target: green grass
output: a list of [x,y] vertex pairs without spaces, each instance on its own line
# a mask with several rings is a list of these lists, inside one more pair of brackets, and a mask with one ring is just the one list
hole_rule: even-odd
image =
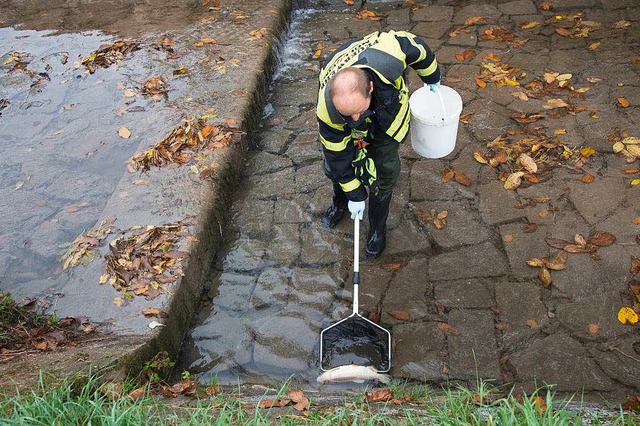
[[[325,425],[525,425],[597,425],[604,424],[624,426],[638,424],[638,417],[627,413],[590,413],[569,408],[569,401],[554,401],[552,392],[543,392],[521,398],[511,395],[497,397],[494,388],[482,381],[476,390],[460,388],[437,391],[431,388],[400,383],[390,387],[396,398],[404,399],[404,403],[368,403],[363,392],[356,393],[337,404],[329,405],[319,400],[312,404],[306,416],[290,407],[278,409],[259,409],[255,399],[239,398],[240,388],[209,397],[170,399],[152,396],[147,392],[141,399],[133,400],[126,395],[135,387],[135,383],[125,383],[118,392],[107,392],[99,377],[91,374],[83,380],[71,377],[60,380],[41,373],[39,387],[29,393],[0,399],[0,424],[5,425],[201,425],[298,425],[302,424]],[[276,393],[263,396],[270,399],[287,396],[290,385],[287,380]]]

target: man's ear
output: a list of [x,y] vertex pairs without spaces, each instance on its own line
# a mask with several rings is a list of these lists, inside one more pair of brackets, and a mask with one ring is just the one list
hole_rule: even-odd
[[373,83],[374,82],[370,81],[370,87],[369,94],[371,95],[373,91]]

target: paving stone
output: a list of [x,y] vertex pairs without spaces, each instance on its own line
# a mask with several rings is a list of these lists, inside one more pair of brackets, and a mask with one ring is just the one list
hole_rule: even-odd
[[302,242],[301,260],[305,264],[329,264],[348,257],[347,254],[352,248],[350,242],[346,241],[340,236],[331,231],[321,228],[318,224],[311,227],[301,230]]
[[295,173],[295,192],[300,193],[308,193],[324,185],[326,178],[323,172],[322,163],[318,162],[311,165],[298,168]]
[[[537,223],[547,225],[548,233],[550,237],[555,238],[573,240],[574,235],[578,233],[585,235],[585,238],[589,233],[589,225],[579,213],[571,208],[565,198],[558,201],[540,205],[524,209],[530,222],[536,221]],[[560,209],[555,212],[554,209]]]
[[386,21],[389,29],[394,29],[398,30],[410,27],[411,21],[409,10],[405,9],[400,9],[387,12],[387,16]]
[[266,152],[256,151],[258,152],[251,152],[245,165],[245,169],[249,174],[258,175],[275,172],[282,169],[293,166],[293,163],[288,158]]
[[411,32],[414,34],[423,38],[434,38],[438,39],[449,33],[452,24],[448,21],[439,21],[437,22],[419,22],[412,27]]
[[597,0],[558,0],[553,3],[554,10],[559,10],[576,8],[585,9],[596,6]]
[[[463,32],[454,37],[451,37],[448,42],[451,45],[456,45],[471,48],[475,47],[478,43],[478,38],[476,29],[472,27],[468,28],[469,32]],[[456,29],[455,25],[450,28]]]
[[434,290],[435,300],[447,308],[461,309],[472,308],[489,308],[495,305],[492,295],[483,279],[473,278],[458,281],[450,281],[442,283],[434,283]]
[[[417,203],[414,205],[417,212],[422,212],[417,215],[418,220],[427,230],[433,241],[440,247],[446,250],[463,245],[471,245],[480,243],[490,238],[490,234],[487,228],[485,228],[477,211],[469,202],[427,202]],[[447,211],[446,224],[442,229],[437,229],[432,222],[426,224],[422,222],[421,217],[428,214],[434,208],[437,214],[443,211]]]
[[454,8],[450,6],[438,6],[433,5],[420,8],[413,12],[412,17],[413,21],[423,21],[432,22],[451,21],[454,12]]
[[273,213],[275,204],[273,200],[240,200],[233,205],[233,212],[232,223],[236,224],[242,234],[252,238],[266,238],[274,222],[274,218]]
[[475,77],[480,75],[480,66],[471,64],[458,64],[448,67],[445,77],[445,82],[452,81],[454,83],[447,83],[462,95],[463,101],[463,110],[465,113],[469,112],[467,108],[471,102],[467,100],[467,93],[474,93],[478,87],[474,79]]
[[[306,132],[309,132],[315,135],[317,141],[317,119],[315,109],[311,109],[306,111],[302,111],[297,115],[286,121],[285,128],[298,132],[302,130]],[[277,111],[280,111],[282,107],[279,107]]]
[[317,216],[323,215],[330,206],[332,202],[333,191],[331,182],[328,178],[324,180],[324,184],[316,190],[314,195],[311,198],[309,202],[309,211],[312,215]]
[[499,5],[498,4],[498,9],[503,13],[507,15],[519,15],[534,14],[537,12],[537,8],[533,2],[529,0],[515,0]]
[[488,99],[477,99],[465,107],[465,112],[473,114],[467,127],[471,132],[475,138],[481,141],[490,141],[503,134],[514,125],[511,118],[512,112],[508,109]]
[[501,382],[501,374],[498,362],[499,355],[494,334],[494,316],[490,311],[480,310],[454,310],[449,313],[449,319],[448,323],[458,331],[459,335],[447,336],[448,350],[447,364],[449,368],[449,379],[453,378],[465,380],[490,379]]
[[284,150],[287,144],[290,137],[292,137],[291,132],[285,129],[271,129],[262,133],[260,136],[258,143],[259,148],[266,151],[274,153],[279,153]]
[[[621,291],[613,289],[605,293],[593,295],[583,298],[572,303],[566,303],[558,305],[556,312],[556,317],[565,327],[572,337],[583,340],[605,341],[613,341],[620,338],[629,332],[629,327],[619,322],[617,316],[620,307],[624,305],[625,301],[621,295]],[[598,331],[594,334],[589,328],[593,325],[598,326]]]
[[[481,98],[489,100],[498,104],[506,107],[511,104],[518,99],[511,94],[513,93],[522,91],[520,89],[508,86],[500,87],[492,83],[488,83],[486,87],[482,89],[477,91],[478,94]],[[535,100],[532,104],[536,104]],[[513,107],[508,109],[513,110]],[[540,109],[536,110],[540,112]],[[522,112],[517,110],[516,110],[518,112]]]
[[431,246],[427,237],[417,224],[415,220],[404,220],[398,227],[387,231],[387,237],[386,248],[382,255],[383,260],[390,256],[413,254],[429,254],[431,251]]
[[636,359],[632,359],[631,356],[636,357],[638,350],[638,340],[637,336],[631,336],[616,341],[615,349],[610,349],[609,347],[593,348],[589,350],[590,355],[594,358],[596,362],[609,377],[620,382],[637,389],[640,388],[640,367]]
[[554,390],[559,392],[568,391],[573,391],[577,389],[606,391],[612,388],[612,382],[588,355],[584,347],[576,340],[563,333],[559,332],[545,338],[533,341],[529,346],[521,351],[511,354],[509,360],[516,370],[517,384],[537,387],[544,383],[551,383],[555,384]]
[[636,244],[636,237],[640,232],[640,226],[636,225],[629,225],[634,218],[640,216],[640,209],[624,208],[620,208],[603,221],[599,223],[598,228],[613,233],[616,237],[616,244],[632,245]]
[[503,254],[499,251],[489,242],[466,247],[432,257],[430,263],[430,277],[433,281],[444,280],[451,280],[478,277],[485,277],[500,276],[509,273],[508,265]]
[[301,82],[285,82],[277,84],[274,90],[274,95],[270,101],[276,107],[303,104],[317,98],[317,88],[316,84],[309,84],[303,81]]
[[[381,265],[380,260],[372,261],[363,260],[360,264],[359,304],[361,313],[377,312],[381,304],[390,282],[393,275],[391,271],[384,269]],[[344,286],[351,294],[351,298],[353,297],[352,272],[349,277],[349,282]]]
[[277,314],[272,316],[261,318],[253,322],[252,327],[255,341],[253,359],[255,363],[277,367],[300,370],[306,370],[308,357],[317,342],[318,330],[309,326],[303,318],[281,314]]
[[287,188],[290,191],[296,190],[294,184],[293,186],[295,173],[292,167],[287,169],[261,176],[251,176],[248,180],[249,184],[252,188],[250,196],[264,199],[278,196],[282,194],[283,188]]
[[421,319],[426,316],[429,305],[428,299],[431,294],[431,285],[428,279],[428,258],[424,257],[411,258],[407,264],[402,266],[393,276],[390,282],[390,285],[384,296],[381,306],[382,313],[381,318],[381,323],[393,325],[402,324],[404,320],[399,320],[389,313],[395,311],[399,311],[406,312],[409,316],[409,321],[413,322]]
[[248,310],[249,306],[249,298],[256,284],[256,278],[253,276],[228,272],[221,274],[217,280],[213,284],[212,288],[209,292],[209,296],[213,299],[214,306],[230,311],[244,312]]
[[[322,161],[322,152],[318,140],[318,135],[314,133],[303,133],[296,136],[296,137],[288,147],[285,154],[295,165],[299,166],[309,162]],[[321,162],[317,167],[322,170]]]
[[246,272],[261,269],[265,263],[264,257],[267,243],[263,241],[243,237],[235,241],[222,261],[222,267],[227,271],[231,271]]
[[439,160],[425,160],[414,163],[411,169],[411,200],[448,200],[454,198],[456,194],[455,183],[451,182],[443,183],[440,174],[444,168],[444,164]]
[[286,271],[279,269],[268,268],[261,273],[257,280],[255,288],[252,293],[250,302],[253,307],[258,310],[271,309],[275,308],[280,309],[284,307],[288,298],[290,291],[289,279]]
[[485,223],[489,225],[493,225],[498,223],[516,220],[525,217],[525,213],[520,209],[513,208],[520,203],[519,202],[514,192],[503,188],[503,183],[497,180],[495,180],[486,184],[478,185],[479,205],[479,211]]
[[309,197],[303,194],[301,195],[296,195],[289,197],[281,197],[276,201],[274,211],[274,223],[278,224],[287,223],[306,223],[312,220],[310,215],[307,210],[306,205]]
[[[601,178],[588,185],[580,185],[581,182],[575,185],[570,185],[571,191],[569,194],[569,198],[581,214],[590,224],[594,224],[610,215],[621,203],[627,195],[629,188],[623,178]],[[608,197],[592,197],[593,193],[607,193]]]
[[477,195],[475,190],[481,170],[487,166],[476,161],[473,156],[474,151],[481,151],[482,149],[466,131],[466,129],[461,129],[458,133],[458,140],[456,143],[456,152],[460,146],[459,152],[456,156],[455,160],[450,165],[454,170],[463,172],[470,178],[472,182],[470,186],[458,185],[458,194],[466,199],[477,201],[476,200]]
[[300,257],[301,248],[299,226],[298,224],[280,224],[272,226],[272,238],[269,242],[265,254],[265,258],[268,263],[276,265],[286,266],[290,266]]
[[549,321],[547,309],[541,299],[541,286],[536,283],[522,282],[503,282],[495,284],[496,305],[499,311],[499,322],[503,328],[500,328],[501,334],[501,346],[509,352],[526,347],[528,343]]
[[455,24],[463,24],[466,19],[473,17],[480,16],[485,17],[490,19],[495,19],[499,18],[502,14],[502,12],[492,5],[486,4],[471,4],[460,9],[456,14],[454,20]]
[[411,378],[427,381],[439,381],[444,379],[442,373],[444,365],[442,354],[445,348],[444,335],[437,328],[436,323],[427,322],[403,324],[393,327],[392,332],[395,344],[394,351],[393,367],[391,372],[393,376]]
[[[215,370],[216,364],[221,363],[225,360],[233,365],[242,365],[251,362],[252,341],[250,337],[248,322],[237,316],[223,310],[214,310],[204,323],[194,328],[191,334],[198,357],[190,367]],[[228,365],[221,365],[218,370],[228,369]]]

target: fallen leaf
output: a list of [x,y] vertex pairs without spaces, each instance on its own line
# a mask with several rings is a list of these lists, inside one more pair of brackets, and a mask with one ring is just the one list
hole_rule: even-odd
[[389,312],[390,315],[395,318],[402,321],[409,321],[410,317],[409,313],[405,311],[398,310],[394,310]]
[[144,397],[145,393],[145,386],[140,387],[133,390],[127,394],[128,397],[134,400],[138,400]]
[[623,307],[619,310],[618,315],[618,319],[622,324],[626,324],[627,322],[631,324],[635,324],[637,323],[639,318],[637,314],[632,308],[627,307]]
[[542,397],[536,396],[534,398],[533,396],[533,401],[534,405],[538,407],[538,415],[541,415],[547,411],[547,405],[545,401]]
[[143,311],[143,315],[146,316],[156,316],[156,317],[161,315],[161,311],[159,309],[155,308],[145,308]]
[[601,44],[601,42],[594,42],[589,45],[589,48],[590,50],[594,50],[598,48]]
[[508,330],[512,327],[511,326],[509,323],[504,322],[500,322],[495,324],[495,328],[499,330],[504,331]]
[[381,389],[379,390],[376,389],[366,392],[366,402],[384,402],[392,400],[394,397],[394,391],[390,389]]
[[591,323],[588,325],[588,329],[591,334],[597,334],[599,330],[599,326],[597,324]]
[[531,173],[536,173],[538,169],[538,167],[535,161],[528,155],[524,153],[520,153],[519,160],[523,167]]
[[124,92],[124,96],[127,97],[135,97],[136,93],[131,89],[125,89]]
[[587,239],[587,243],[595,245],[600,247],[604,247],[612,245],[616,240],[616,236],[608,232],[602,231],[597,231]]
[[523,228],[523,232],[526,233],[533,233],[537,231],[538,225],[537,223],[533,222],[532,223],[526,224]]
[[481,88],[485,88],[487,84],[486,83],[486,82],[477,77],[475,77],[475,81],[477,85]]
[[504,234],[502,238],[505,243],[509,243],[513,241],[514,240],[514,236],[511,234]]
[[545,288],[549,287],[551,285],[552,281],[551,276],[549,271],[546,267],[542,267],[538,273],[538,277]]
[[615,22],[612,26],[613,28],[618,29],[623,29],[628,27],[632,25],[631,24],[629,21],[623,20],[622,20]]
[[540,25],[540,22],[536,21],[531,21],[529,22],[522,22],[518,24],[519,27],[523,29],[530,29]]
[[543,105],[543,108],[547,109],[551,109],[567,107],[569,106],[564,100],[560,99],[549,99],[545,105]]
[[540,4],[540,8],[547,11],[551,9],[552,7],[552,3],[550,2],[544,2]]
[[504,188],[505,189],[510,190],[515,189],[519,187],[521,183],[521,178],[524,174],[524,172],[514,172],[516,173],[511,173],[507,178],[503,186]]
[[640,216],[636,217],[632,220],[632,223],[636,225],[640,225]]
[[114,304],[119,307],[123,306],[125,302],[123,298],[121,297],[115,297],[113,301]]
[[443,332],[446,333],[456,336],[460,335],[459,334],[458,330],[452,326],[445,322],[438,321],[437,324],[438,329]]
[[549,260],[545,261],[544,266],[549,269],[558,271],[566,269],[567,256],[567,252],[563,251],[559,251],[554,257]]
[[455,172],[453,169],[449,168],[445,168],[442,173],[441,176],[442,182],[445,183],[449,182],[450,181],[454,178],[455,174]]
[[588,173],[582,176],[581,181],[587,183],[591,183],[595,181],[596,179],[597,178],[593,175]]
[[291,400],[295,403],[294,409],[298,411],[304,411],[310,409],[310,402],[308,398],[304,394],[302,390],[291,390],[288,395]]
[[259,402],[259,407],[264,409],[268,408],[279,407],[284,407],[289,404],[292,400],[285,398],[279,398],[274,400],[270,399],[264,399]]
[[471,179],[463,172],[462,171],[456,170],[454,176],[454,180],[458,183],[465,186],[470,186],[472,183]]
[[121,138],[128,139],[131,135],[131,134],[130,130],[125,127],[122,127],[118,129],[118,134]]
[[624,108],[628,108],[630,105],[629,101],[625,98],[624,97],[620,97],[618,98],[617,99],[619,104]]
[[517,92],[512,92],[511,95],[520,99],[524,101],[528,101],[529,99],[529,98],[526,93],[519,91]]

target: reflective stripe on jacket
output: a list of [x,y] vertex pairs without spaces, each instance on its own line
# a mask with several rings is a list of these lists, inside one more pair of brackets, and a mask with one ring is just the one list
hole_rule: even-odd
[[[340,47],[328,58],[319,75],[319,89],[317,111],[320,138],[326,160],[332,172],[334,180],[338,181],[350,200],[361,200],[366,198],[366,192],[354,174],[352,163],[356,153],[354,140],[363,136],[370,143],[376,143],[367,136],[372,127],[376,127],[378,131],[399,142],[406,137],[409,127],[409,114],[408,91],[403,74],[407,67],[412,67],[426,84],[434,83],[440,81],[440,74],[435,56],[426,43],[418,37],[410,33],[402,31],[377,32],[347,43]],[[352,66],[363,69],[369,76],[373,83],[372,104],[370,108],[373,112],[372,116],[356,129],[350,128],[346,118],[339,113],[331,101],[328,88],[330,79],[341,69]]]

